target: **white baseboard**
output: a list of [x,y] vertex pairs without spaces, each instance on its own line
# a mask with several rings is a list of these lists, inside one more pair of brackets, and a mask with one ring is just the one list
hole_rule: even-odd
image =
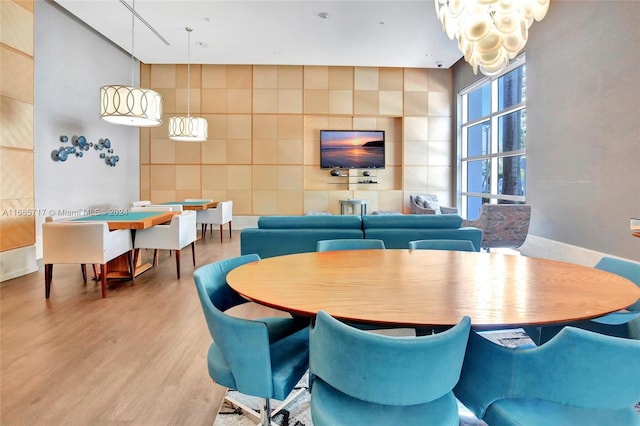
[[256,228],[258,220],[260,216],[233,216],[233,223],[232,228],[235,230],[240,230],[246,228]]
[[36,261],[36,251],[35,246],[29,246],[16,249],[0,252],[0,282],[5,281],[38,271],[38,267]]
[[609,254],[588,249],[529,234],[526,239],[525,243],[519,249],[520,253],[527,256],[562,261],[592,267],[604,256],[613,257],[618,257]]

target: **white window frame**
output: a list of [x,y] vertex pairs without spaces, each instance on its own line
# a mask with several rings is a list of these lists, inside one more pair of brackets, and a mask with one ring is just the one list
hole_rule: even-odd
[[[476,81],[458,92],[457,152],[458,196],[461,216],[467,218],[467,197],[476,197],[488,199],[490,203],[495,204],[503,200],[521,203],[526,202],[525,196],[498,194],[498,179],[491,178],[489,193],[470,192],[466,190],[467,180],[467,169],[464,163],[470,160],[489,160],[492,177],[498,171],[498,159],[513,156],[526,155],[526,147],[517,151],[498,152],[498,124],[499,118],[520,110],[525,111],[524,119],[526,129],[526,82],[523,91],[522,102],[497,112],[498,102],[498,79],[503,76],[526,63],[524,53],[513,60],[501,74],[491,77],[487,76]],[[489,121],[490,129],[490,152],[485,155],[465,157],[467,140],[467,128]],[[467,122],[467,94],[488,83],[489,81],[491,86],[491,110],[489,115]]]

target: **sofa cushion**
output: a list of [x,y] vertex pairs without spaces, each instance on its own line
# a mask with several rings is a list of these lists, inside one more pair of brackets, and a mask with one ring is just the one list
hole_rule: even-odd
[[362,218],[358,215],[348,215],[343,216],[333,215],[311,215],[307,216],[263,216],[258,219],[258,228],[263,229],[356,229],[362,229]]
[[460,228],[462,221],[462,217],[455,214],[444,214],[442,215],[367,215],[362,218],[364,229],[379,228],[418,228],[443,229],[441,228],[455,229]]
[[266,258],[289,254],[309,252],[316,252],[317,241],[329,239],[361,239],[364,237],[362,229],[338,229],[334,228],[316,229],[307,228],[295,229],[268,229],[246,228],[241,231],[240,238],[240,242],[241,254],[258,254],[262,259]]

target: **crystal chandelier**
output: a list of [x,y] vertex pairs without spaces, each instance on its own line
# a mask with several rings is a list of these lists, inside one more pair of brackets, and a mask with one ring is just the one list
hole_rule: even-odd
[[101,87],[100,92],[100,114],[102,119],[115,124],[131,126],[146,127],[158,126],[162,124],[162,99],[160,94],[155,91],[134,86],[134,34],[135,12],[135,0],[134,0],[132,12],[131,86],[119,85],[109,85]]
[[450,39],[457,38],[460,51],[464,54],[464,59],[473,67],[473,71],[476,75],[479,68],[483,74],[490,76],[499,74],[508,64],[524,47],[528,38],[528,31],[534,20],[541,21],[545,16],[549,7],[549,0],[435,0],[436,13],[443,26],[444,31]]
[[184,29],[188,32],[187,67],[187,117],[169,117],[169,139],[176,141],[191,142],[199,142],[206,141],[208,136],[208,124],[205,118],[190,117],[190,36],[193,28],[187,27]]

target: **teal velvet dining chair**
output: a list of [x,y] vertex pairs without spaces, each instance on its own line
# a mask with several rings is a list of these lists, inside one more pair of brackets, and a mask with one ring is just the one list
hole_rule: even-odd
[[320,252],[330,251],[347,250],[377,249],[385,249],[384,241],[377,239],[332,239],[330,240],[321,240],[317,242],[317,251]]
[[452,391],[459,378],[470,328],[470,319],[464,316],[456,326],[437,334],[417,337],[395,337],[380,335],[357,329],[341,322],[321,310],[313,322],[310,334],[310,353],[311,415],[314,426],[326,426],[425,425],[459,425],[458,405]]
[[[640,299],[633,304],[629,306],[624,310],[612,313],[604,316],[589,320],[574,322],[567,324],[576,327],[592,331],[617,337],[630,338],[640,340]],[[603,257],[594,267],[598,269],[619,275],[633,282],[640,288],[640,263],[633,262],[621,259],[608,257]],[[558,333],[564,326],[551,325],[550,326],[532,327],[526,327],[525,330],[532,338],[536,343],[541,344],[545,343]]]
[[[620,337],[625,337],[640,340],[640,298],[635,303],[627,307],[625,311],[616,312],[591,320],[588,325],[583,326],[579,325],[580,328],[585,328],[602,333]],[[595,268],[610,272],[621,276],[630,280],[640,287],[640,263],[608,257],[603,257],[595,266]]]
[[640,425],[640,416],[633,408],[640,398],[640,370],[637,366],[640,358],[640,341],[604,335],[572,327],[565,327],[553,338],[543,345],[532,349],[509,348],[496,344],[473,332],[470,336],[460,379],[454,390],[456,397],[480,419],[493,426],[599,425]]
[[[236,390],[241,393],[261,398],[261,412],[251,414],[261,419],[263,425],[271,425],[271,417],[304,390],[291,393],[295,386],[308,369],[309,350],[308,345],[308,321],[286,317],[276,317],[254,320],[238,318],[224,312],[232,307],[248,302],[227,285],[226,275],[237,267],[260,259],[257,255],[252,254],[218,261],[204,266],[194,271],[194,280],[210,334],[213,339],[207,357],[209,374],[213,381],[225,387]],[[269,399],[285,400],[282,405],[272,412]],[[241,406],[227,395],[225,399],[235,406]]]
[[416,250],[416,249],[439,250],[464,251],[472,252],[481,250],[476,249],[472,242],[468,240],[433,239],[431,240],[419,240],[409,241],[409,249]]

